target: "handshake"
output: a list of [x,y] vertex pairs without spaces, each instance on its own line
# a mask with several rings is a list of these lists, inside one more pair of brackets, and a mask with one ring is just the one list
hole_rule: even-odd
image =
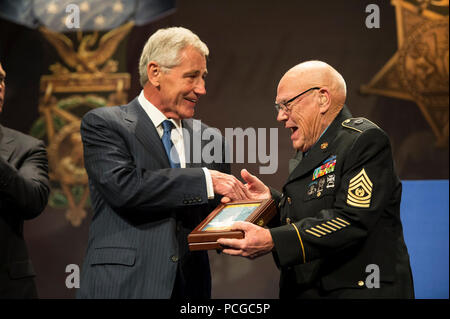
[[225,203],[235,200],[270,199],[271,195],[269,188],[255,176],[250,174],[246,169],[241,170],[241,175],[246,184],[244,184],[235,177],[235,176],[227,174],[214,170],[209,170],[212,180],[214,191],[217,194],[223,195],[222,202]]

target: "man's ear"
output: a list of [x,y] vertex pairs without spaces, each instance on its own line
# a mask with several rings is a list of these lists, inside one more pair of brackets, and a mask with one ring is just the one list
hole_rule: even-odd
[[321,114],[323,114],[327,112],[331,104],[331,100],[330,93],[326,88],[324,88],[319,91],[319,109]]
[[153,86],[158,87],[159,87],[160,83],[160,78],[162,70],[158,63],[157,63],[154,61],[150,61],[147,66],[147,72],[148,80]]

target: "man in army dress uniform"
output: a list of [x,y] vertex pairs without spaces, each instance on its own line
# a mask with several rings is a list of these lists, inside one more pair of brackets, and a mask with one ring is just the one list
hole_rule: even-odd
[[377,126],[365,118],[353,118],[344,104],[346,97],[346,85],[342,76],[328,64],[318,61],[308,61],[293,67],[280,80],[276,96],[277,119],[291,130],[291,140],[298,154],[290,163],[290,174],[281,193],[264,185],[258,178],[243,170],[241,174],[246,183],[248,197],[255,199],[273,198],[278,205],[279,217],[269,230],[246,222],[236,222],[232,228],[245,231],[245,239],[220,239],[219,243],[224,246],[224,253],[254,258],[272,251],[276,262],[281,271],[280,286],[280,298],[414,298],[414,292],[408,252],[404,241],[400,217],[401,183],[395,171],[389,137]]

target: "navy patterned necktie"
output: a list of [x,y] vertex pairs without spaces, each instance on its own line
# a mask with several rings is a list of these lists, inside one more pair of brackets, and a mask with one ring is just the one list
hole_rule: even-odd
[[170,165],[173,168],[180,168],[180,162],[178,153],[172,142],[171,137],[171,131],[174,125],[170,120],[164,120],[162,123],[164,134],[163,132],[162,140],[166,153],[169,159]]

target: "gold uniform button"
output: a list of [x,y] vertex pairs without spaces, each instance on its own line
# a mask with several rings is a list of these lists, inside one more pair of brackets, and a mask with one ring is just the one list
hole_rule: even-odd
[[286,222],[287,224],[291,224],[291,219],[290,218],[286,218]]
[[362,287],[363,285],[364,287],[364,281],[360,281],[362,280],[358,281],[358,286]]
[[290,205],[292,202],[291,198],[289,197],[287,197],[287,200]]

